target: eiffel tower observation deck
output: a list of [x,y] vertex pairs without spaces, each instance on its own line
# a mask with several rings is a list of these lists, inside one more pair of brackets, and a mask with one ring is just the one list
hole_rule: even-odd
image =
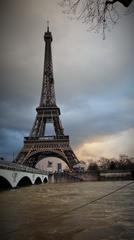
[[[57,157],[61,159],[68,165],[71,170],[73,166],[79,162],[70,145],[69,140],[69,136],[64,134],[64,130],[60,118],[60,108],[56,106],[56,101],[54,85],[53,67],[52,60],[52,50],[51,52],[52,35],[49,30],[49,26],[47,26],[47,30],[44,35],[45,47],[45,53],[44,66],[43,79],[41,95],[40,102],[39,106],[36,109],[37,114],[31,131],[29,136],[24,138],[24,145],[15,160],[15,162],[24,165],[31,167],[35,167],[38,162],[44,158],[49,157]],[[51,124],[54,130],[54,135],[46,135],[47,124]]]

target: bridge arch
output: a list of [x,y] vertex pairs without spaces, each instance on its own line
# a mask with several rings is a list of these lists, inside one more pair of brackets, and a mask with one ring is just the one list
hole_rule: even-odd
[[56,150],[46,151],[43,150],[41,151],[32,152],[25,160],[24,164],[25,164],[31,167],[35,167],[38,162],[45,158],[50,157],[55,157],[60,159],[64,161],[68,166],[69,167],[70,167],[67,159],[64,153],[64,152]]
[[42,182],[41,178],[39,177],[38,176],[35,180],[34,184],[41,184]]
[[0,189],[8,189],[12,188],[12,186],[10,182],[8,182],[10,181],[5,178],[6,177],[0,176]]
[[49,180],[45,177],[43,181],[45,183],[49,182],[47,181]]
[[17,186],[21,187],[22,186],[27,186],[32,185],[32,181],[31,180],[28,176],[25,176],[21,178],[17,184]]

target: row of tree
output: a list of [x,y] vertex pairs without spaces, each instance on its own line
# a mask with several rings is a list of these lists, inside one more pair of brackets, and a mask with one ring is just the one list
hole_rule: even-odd
[[124,154],[123,154],[121,155],[120,155],[118,159],[112,158],[111,159],[107,158],[100,158],[100,160],[98,162],[94,161],[91,162],[88,167],[88,171],[92,171],[92,170],[96,171],[101,170],[134,170],[134,157],[130,157]]

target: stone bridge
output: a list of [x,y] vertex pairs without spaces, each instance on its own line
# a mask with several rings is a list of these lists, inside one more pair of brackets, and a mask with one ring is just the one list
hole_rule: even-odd
[[38,169],[27,167],[26,166],[8,162],[2,161],[0,161],[0,188],[14,188],[20,186],[24,186],[32,184],[47,183],[48,181],[48,177],[47,172]]

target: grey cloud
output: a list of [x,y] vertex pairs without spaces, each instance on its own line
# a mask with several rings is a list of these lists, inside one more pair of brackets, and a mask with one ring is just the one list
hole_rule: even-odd
[[133,66],[134,58],[134,48],[133,44],[134,40],[133,27],[133,15],[124,17],[111,33],[107,33],[107,37],[105,41],[102,40],[100,35],[86,32],[83,25],[81,25],[77,22],[68,20],[61,10],[58,6],[56,1],[49,0],[41,1],[32,0],[25,1],[10,0],[6,1],[1,1],[2,10],[1,19],[2,51],[1,60],[1,82],[0,95],[1,105],[0,109],[1,115],[0,123],[1,129],[1,151],[7,150],[7,145],[10,153],[12,148],[17,149],[22,144],[23,136],[29,133],[36,114],[35,109],[39,103],[41,88],[43,71],[44,45],[43,36],[45,28],[45,23],[49,17],[53,38],[53,43],[52,47],[56,96],[58,105],[61,109],[62,114],[61,117],[66,134],[69,134],[73,145],[80,144],[87,140],[91,141],[95,138],[119,132],[126,129],[133,127],[133,115],[132,106],[134,93],[133,92],[133,82],[134,70]]
[[[73,144],[77,145],[83,142],[90,141],[90,142],[97,138],[110,135],[113,134],[118,133],[127,129],[134,127],[133,117],[134,113],[131,110],[132,106],[128,104],[125,106],[121,107],[120,104],[117,107],[110,103],[110,102],[106,104],[104,108],[101,107],[103,103],[101,104],[96,104],[100,106],[100,109],[96,107],[97,108],[88,107],[85,101],[85,106],[84,108],[80,108],[79,110],[75,108],[70,111],[65,111],[65,114],[63,115],[63,119],[65,127],[65,132],[70,133],[70,134]],[[73,131],[73,135],[71,134]]]

